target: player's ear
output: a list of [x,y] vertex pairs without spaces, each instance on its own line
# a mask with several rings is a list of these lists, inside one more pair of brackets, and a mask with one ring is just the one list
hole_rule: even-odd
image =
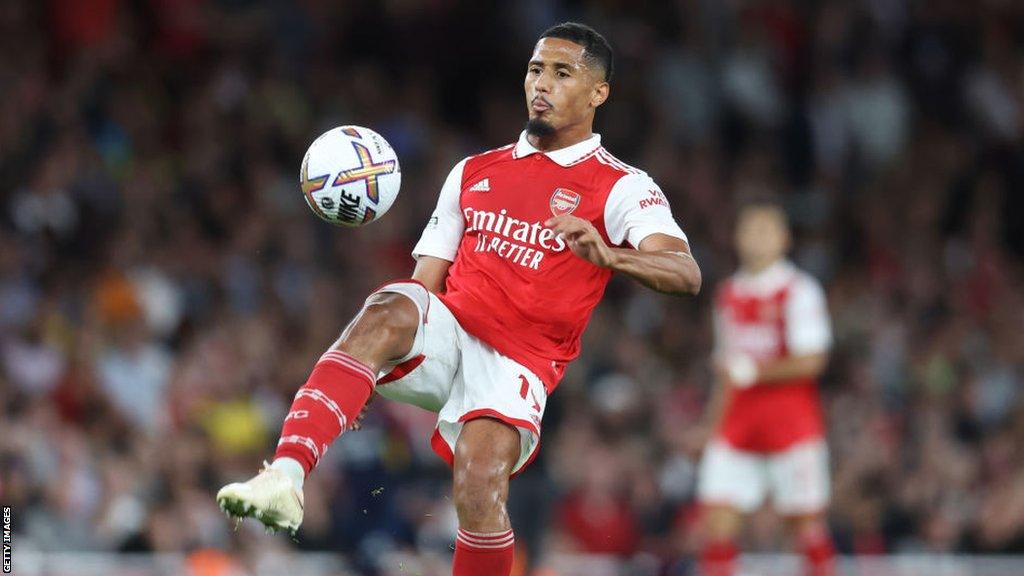
[[605,102],[609,96],[610,86],[608,82],[604,81],[599,81],[594,86],[590,101],[590,105],[595,108],[599,106]]

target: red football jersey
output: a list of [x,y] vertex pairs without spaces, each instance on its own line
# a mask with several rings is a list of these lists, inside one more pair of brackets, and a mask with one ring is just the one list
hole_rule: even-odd
[[648,175],[615,159],[600,144],[600,135],[560,150],[540,152],[527,142],[524,132],[517,143],[462,160],[454,167],[441,190],[438,205],[412,254],[438,257],[452,261],[442,299],[465,330],[533,371],[551,392],[563,375],[566,365],[579,355],[580,339],[612,273],[572,254],[564,240],[543,224],[554,215],[569,214],[591,221],[608,244],[637,246],[647,236],[656,232],[686,239],[674,220],[665,195]]
[[[721,285],[715,298],[716,355],[743,354],[762,360],[825,352],[831,345],[831,329],[823,290],[814,278],[784,260],[757,274],[738,273]],[[816,380],[810,378],[783,382],[757,383],[746,389],[731,388],[717,433],[719,437],[738,449],[756,452],[773,452],[782,450],[802,441],[823,436],[824,429]]]

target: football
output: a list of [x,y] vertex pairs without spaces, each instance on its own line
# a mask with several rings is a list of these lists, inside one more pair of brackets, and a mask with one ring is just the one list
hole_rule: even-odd
[[302,160],[300,171],[300,186],[306,203],[319,218],[334,225],[356,227],[367,224],[383,216],[394,202],[400,189],[401,175],[398,158],[392,147],[382,136],[370,129],[358,126],[340,126],[326,132],[313,141]]

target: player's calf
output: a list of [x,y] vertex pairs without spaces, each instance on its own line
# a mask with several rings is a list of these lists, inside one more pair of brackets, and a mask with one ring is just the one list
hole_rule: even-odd
[[505,505],[507,500],[509,480],[514,466],[519,457],[520,439],[518,430],[503,422],[488,418],[480,418],[466,422],[456,444],[453,473],[453,485],[454,499],[461,527],[476,531],[496,531],[506,529],[510,527]]
[[807,514],[788,517],[788,523],[804,557],[804,575],[809,576],[834,576],[836,572],[834,544],[823,514]]
[[465,423],[456,446],[455,454],[453,492],[460,525],[457,539],[453,570],[453,576],[474,576],[482,574],[504,576],[511,573],[514,554],[514,538],[506,508],[509,480],[520,451],[520,436],[516,429],[502,422],[490,419],[478,419]]
[[701,551],[700,560],[700,576],[734,576],[736,572],[736,566],[739,555],[739,550],[736,544],[736,538],[740,530],[742,518],[740,511],[730,506],[722,505],[706,505],[703,511],[702,525],[704,529],[704,540]]

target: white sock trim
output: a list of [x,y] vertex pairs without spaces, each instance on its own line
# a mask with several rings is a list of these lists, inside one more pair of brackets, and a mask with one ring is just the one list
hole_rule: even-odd
[[304,468],[297,460],[287,457],[281,457],[274,460],[270,467],[280,471],[290,478],[297,489],[301,490],[303,486],[305,474]]

